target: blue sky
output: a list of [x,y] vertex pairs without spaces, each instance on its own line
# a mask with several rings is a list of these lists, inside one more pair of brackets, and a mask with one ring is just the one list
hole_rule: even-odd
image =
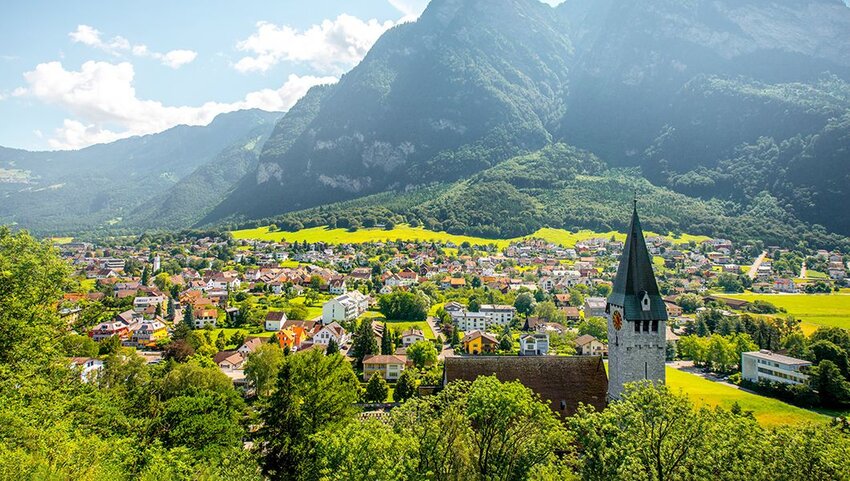
[[204,1],[149,1],[100,0],[81,2],[30,1],[7,4],[0,19],[0,145],[28,149],[55,149],[76,148],[134,135],[156,132],[180,123],[205,124],[217,113],[248,107],[285,111],[313,84],[333,81],[356,64],[383,31],[399,22],[414,20],[427,4],[427,0],[351,0]]

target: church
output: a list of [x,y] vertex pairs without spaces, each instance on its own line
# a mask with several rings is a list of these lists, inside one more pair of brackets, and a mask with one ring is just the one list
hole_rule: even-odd
[[665,380],[666,332],[667,311],[656,282],[651,258],[647,249],[635,202],[630,224],[615,280],[606,307],[608,323],[608,350],[609,354],[608,373],[608,399],[618,399],[623,391],[625,383],[647,380],[663,384]]
[[645,380],[661,383],[665,383],[666,328],[667,314],[665,305],[660,295],[635,204],[624,247],[615,280],[605,308],[608,324],[608,376],[601,357],[581,356],[470,356],[446,357],[444,364],[443,385],[454,380],[474,381],[478,376],[495,375],[500,381],[519,381],[548,401],[552,410],[564,417],[574,415],[580,403],[591,405],[600,410],[610,401],[620,398],[626,383]]

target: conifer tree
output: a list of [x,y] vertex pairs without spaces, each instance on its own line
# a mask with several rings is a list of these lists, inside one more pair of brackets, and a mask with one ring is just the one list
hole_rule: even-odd
[[379,372],[375,372],[371,377],[367,385],[364,396],[365,403],[382,403],[386,401],[389,392],[388,385]]
[[416,376],[414,371],[410,369],[406,369],[402,371],[396,384],[393,394],[393,400],[396,402],[402,402],[415,396],[416,394]]
[[394,351],[393,345],[394,345],[393,333],[389,330],[386,321],[383,324],[383,336],[381,340],[381,354],[386,355],[391,355]]
[[335,339],[331,338],[326,349],[326,355],[331,355],[338,354],[339,352],[339,346]]
[[367,356],[377,354],[380,352],[378,344],[371,326],[371,321],[367,320],[363,320],[358,328],[351,351],[352,356],[355,358],[358,368],[362,368],[363,359]]
[[147,286],[150,279],[150,273],[147,264],[146,264],[143,269],[141,276],[141,283],[143,286]]

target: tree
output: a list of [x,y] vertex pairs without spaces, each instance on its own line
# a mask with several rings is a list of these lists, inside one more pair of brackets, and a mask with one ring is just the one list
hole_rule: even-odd
[[438,353],[432,342],[427,340],[422,340],[409,345],[406,352],[408,358],[417,369],[422,369],[437,362],[438,357]]
[[368,403],[382,403],[386,401],[389,391],[388,385],[379,372],[374,372],[370,378],[367,384],[364,395],[364,401]]
[[514,302],[514,306],[519,314],[523,314],[527,319],[530,314],[534,312],[535,302],[533,297],[529,292],[524,292],[519,294]]
[[331,338],[328,343],[325,353],[327,356],[338,354],[340,351],[339,346],[337,342],[334,338]]
[[362,320],[356,333],[355,334],[353,343],[349,354],[354,358],[358,367],[362,369],[362,364],[365,357],[379,353],[379,347],[374,332],[372,328],[371,321],[365,319]]
[[146,287],[149,283],[150,279],[150,272],[147,264],[146,264],[143,269],[141,276],[141,285]]
[[811,370],[810,377],[810,382],[813,389],[817,391],[822,403],[825,407],[831,407],[838,408],[850,405],[850,384],[846,381],[844,376],[838,366],[830,360],[822,360],[816,367]]
[[579,335],[583,335],[588,334],[604,342],[607,342],[607,321],[600,317],[590,317],[580,322],[577,327]]
[[167,345],[163,353],[163,359],[172,359],[179,363],[186,362],[189,358],[195,354],[195,349],[184,339],[177,340],[174,340]]
[[13,370],[19,364],[32,363],[42,365],[55,355],[57,345],[54,341],[57,332],[63,332],[65,328],[54,306],[61,298],[62,288],[69,273],[68,264],[61,259],[55,249],[46,242],[38,242],[24,230],[14,234],[6,227],[0,227],[0,327],[0,365]]
[[703,307],[703,301],[701,297],[695,294],[691,293],[687,293],[679,296],[676,300],[676,302],[682,309],[684,313],[692,314],[696,312],[700,307]]
[[825,340],[831,342],[842,349],[846,352],[850,353],[850,331],[837,327],[819,327],[812,335],[810,341],[813,343],[821,340]]
[[744,288],[742,283],[738,276],[730,273],[722,273],[717,277],[715,282],[717,286],[721,288],[724,292],[731,293],[738,293],[743,292]]
[[165,293],[169,292],[170,288],[172,284],[171,280],[168,274],[164,272],[161,272],[155,276],[153,281],[155,286],[161,291]]
[[244,368],[246,378],[250,381],[255,388],[258,396],[264,397],[269,395],[277,377],[280,368],[284,361],[283,351],[277,343],[263,343],[254,352],[249,355]]
[[386,322],[384,322],[382,328],[383,335],[381,341],[380,353],[384,355],[388,355],[393,354],[394,350],[394,346],[392,336],[392,334],[389,329]]
[[259,414],[261,422],[256,438],[256,449],[264,475],[273,479],[298,479],[300,473],[310,472],[315,463],[315,434],[325,430],[329,432],[351,421],[356,413],[354,405],[359,399],[359,383],[351,365],[341,356],[326,356],[316,349],[287,356],[280,368],[275,388],[265,405],[261,407]]
[[305,297],[305,303],[310,306],[313,306],[319,299],[319,294],[316,290],[310,289],[309,288],[306,292]]
[[566,317],[563,311],[557,308],[553,301],[545,301],[537,304],[535,308],[535,315],[540,318],[555,323],[562,323],[566,322]]
[[183,317],[180,323],[175,328],[172,339],[176,340],[185,339],[194,330],[195,324],[193,306],[190,302],[184,309],[183,313]]
[[461,340],[459,334],[459,330],[454,325],[451,331],[450,345],[453,347],[459,346],[461,344]]
[[378,303],[378,309],[387,319],[407,321],[423,321],[427,318],[428,310],[430,306],[427,297],[423,293],[415,294],[410,292],[400,291],[397,291],[380,297]]
[[848,377],[848,370],[850,367],[847,352],[843,349],[835,344],[825,339],[821,339],[811,343],[809,346],[810,357],[817,365],[824,360],[829,360],[838,368],[844,377]]
[[410,369],[403,370],[398,379],[393,394],[393,400],[396,402],[402,402],[413,397],[417,394],[417,384],[416,375],[414,371]]
[[481,307],[480,303],[477,298],[473,297],[471,297],[468,302],[468,311],[471,312],[479,312]]
[[499,339],[499,344],[498,349],[506,353],[511,351],[513,347],[513,339],[510,333],[503,333]]

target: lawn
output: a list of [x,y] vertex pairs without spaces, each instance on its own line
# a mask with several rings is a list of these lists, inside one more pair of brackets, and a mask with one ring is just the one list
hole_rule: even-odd
[[97,279],[83,279],[81,280],[80,281],[80,286],[82,291],[87,293],[90,292],[94,291]]
[[[522,238],[504,239],[491,239],[438,232],[403,224],[389,230],[379,228],[359,229],[351,233],[346,229],[329,229],[325,227],[317,227],[304,229],[294,232],[269,232],[268,227],[231,231],[236,240],[247,239],[274,241],[323,242],[331,244],[358,243],[395,240],[452,242],[457,245],[467,242],[474,245],[494,244],[501,249]],[[582,230],[574,233],[563,229],[541,228],[529,237],[537,237],[570,248],[580,241],[600,237],[610,238],[613,234],[618,240],[624,240],[626,235],[612,231],[601,233],[590,230]],[[670,235],[665,236],[677,243],[686,243],[692,240],[699,242],[709,237],[684,234],[678,237]],[[648,232],[647,235],[655,235]]]
[[850,329],[850,295],[845,292],[829,294],[755,294],[751,293],[730,295],[723,294],[724,297],[747,300],[748,301],[763,300],[786,309],[788,313],[803,321],[801,326],[807,335],[816,330],[818,326],[832,326]]
[[427,321],[400,321],[386,320],[381,312],[375,311],[367,311],[359,318],[362,322],[363,319],[377,319],[387,323],[388,327],[395,330],[402,331],[412,328],[416,328],[422,330],[426,339],[436,339],[436,336]]
[[778,400],[742,391],[719,383],[713,382],[692,374],[668,367],[666,370],[667,384],[674,392],[681,392],[686,395],[697,405],[721,406],[729,410],[735,401],[745,410],[753,411],[755,416],[763,426],[774,426],[794,424],[800,424],[808,422],[826,422],[829,418],[811,411],[796,407]]
[[299,296],[289,300],[290,305],[303,305],[307,310],[308,314],[306,320],[312,320],[322,316],[322,306],[329,298],[326,296],[321,296],[319,300],[312,306],[306,305],[306,298],[303,296]]

